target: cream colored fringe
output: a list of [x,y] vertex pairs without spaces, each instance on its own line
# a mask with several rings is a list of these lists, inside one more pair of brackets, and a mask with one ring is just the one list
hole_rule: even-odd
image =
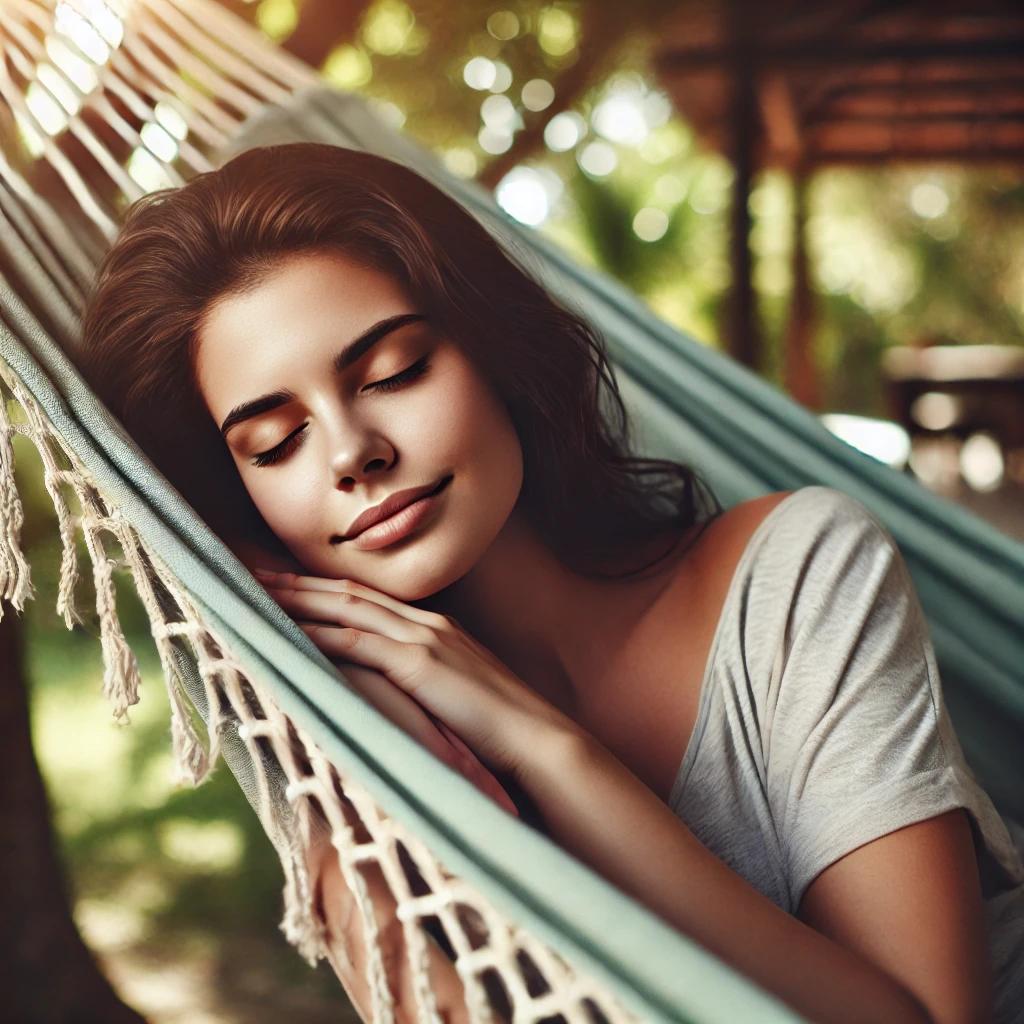
[[[310,964],[327,954],[324,925],[316,911],[307,855],[326,827],[313,809],[314,801],[323,811],[344,879],[356,900],[367,950],[367,975],[374,1024],[391,1024],[395,1018],[395,1002],[382,954],[373,905],[360,864],[378,863],[396,901],[414,991],[417,1022],[440,1024],[441,1018],[429,976],[429,950],[420,918],[439,916],[457,954],[454,966],[463,980],[471,1022],[491,1022],[494,1018],[480,975],[489,968],[498,972],[514,1008],[513,1023],[537,1021],[560,1012],[570,1024],[590,1024],[592,1003],[611,1024],[635,1021],[612,994],[575,970],[553,951],[500,915],[480,893],[451,875],[417,838],[381,813],[367,792],[326,760],[314,743],[283,715],[204,622],[190,598],[166,566],[149,551],[119,510],[105,501],[76,455],[67,447],[13,372],[0,360],[0,597],[20,612],[34,592],[20,540],[24,513],[15,478],[13,434],[27,436],[43,461],[44,484],[56,512],[62,548],[56,609],[69,629],[81,620],[74,601],[78,572],[76,537],[80,528],[92,567],[104,669],[103,689],[119,722],[139,699],[140,676],[137,660],[126,640],[117,613],[114,570],[127,569],[148,615],[170,700],[172,745],[177,776],[197,786],[208,776],[220,753],[221,699],[225,697],[240,722],[236,728],[254,763],[260,818],[281,859],[285,878],[283,932]],[[205,691],[210,717],[205,745],[194,727],[190,698],[176,667],[175,639],[188,641]],[[285,796],[293,811],[291,822],[276,810],[258,742],[268,741],[288,780]],[[426,895],[414,896],[397,852],[402,845],[431,890]],[[542,995],[531,996],[516,958],[525,952],[546,984]],[[344,815],[338,790],[351,802],[372,840],[361,843]],[[171,595],[179,611],[172,621],[161,609],[154,580]],[[65,493],[72,492],[81,511],[73,513]],[[116,542],[122,557],[108,553],[107,540]]]

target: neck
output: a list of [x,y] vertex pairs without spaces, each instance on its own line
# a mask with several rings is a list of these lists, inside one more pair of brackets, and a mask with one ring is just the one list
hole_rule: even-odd
[[[650,570],[625,579],[592,579],[570,570],[545,546],[517,512],[470,572],[443,591],[426,600],[430,608],[452,616],[536,692],[577,721],[604,681],[614,676],[615,659],[636,624],[671,578],[667,571],[676,560],[671,554]],[[643,565],[667,547],[664,535],[656,546],[631,552],[632,565]]]

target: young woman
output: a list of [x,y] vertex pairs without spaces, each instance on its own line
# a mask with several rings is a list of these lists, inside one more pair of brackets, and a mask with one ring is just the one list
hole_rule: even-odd
[[[1010,1022],[1024,1005],[1024,867],[1003,823],[966,765],[944,705],[931,645],[912,583],[891,536],[861,503],[825,486],[765,496],[723,513],[690,468],[631,455],[629,423],[601,343],[583,319],[562,307],[457,204],[412,172],[377,156],[304,142],[251,150],[182,187],[138,199],[102,266],[83,321],[82,370],[141,446],[365,696],[512,811],[498,778],[525,795],[553,840],[808,1018],[819,1021]],[[369,1015],[359,927],[333,856],[317,867],[334,966],[361,1013]],[[461,982],[440,955],[431,967],[446,1013],[460,1020]],[[396,992],[411,1021],[414,1004],[406,976]],[[388,914],[386,890],[377,888],[382,923]]]

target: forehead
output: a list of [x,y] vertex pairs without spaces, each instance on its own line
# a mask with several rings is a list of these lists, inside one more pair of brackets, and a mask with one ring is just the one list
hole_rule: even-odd
[[241,376],[262,378],[326,351],[332,354],[376,321],[398,312],[412,311],[407,296],[398,282],[384,272],[360,264],[343,254],[334,252],[286,256],[252,290],[223,297],[210,304],[197,335],[196,370],[201,389],[233,381],[232,392],[237,391]]

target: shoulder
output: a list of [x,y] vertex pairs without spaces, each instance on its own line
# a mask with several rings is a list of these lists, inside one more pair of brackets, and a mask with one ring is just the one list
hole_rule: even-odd
[[720,586],[727,586],[732,577],[738,563],[761,524],[785,501],[795,495],[797,491],[782,491],[759,496],[739,503],[723,511],[708,528],[701,544],[701,560],[710,580],[717,582]]
[[804,605],[815,605],[827,593],[831,604],[838,605],[844,599],[857,603],[884,581],[884,591],[891,593],[910,586],[900,552],[889,531],[861,501],[838,489],[812,484],[791,491],[775,492],[739,503],[720,514],[707,530],[695,564],[710,593],[723,603],[730,589],[739,589],[746,610],[742,616],[750,629],[762,630],[766,619],[786,608],[796,611]]
[[757,545],[768,549],[770,558],[781,557],[804,559],[825,549],[834,549],[851,540],[880,542],[885,546],[894,546],[893,539],[884,525],[860,500],[838,489],[821,485],[807,485],[791,491],[775,492],[742,502],[722,513],[715,525],[714,533],[709,529],[710,546],[716,557],[712,560],[721,565],[723,571],[729,571],[755,540],[763,542]]

